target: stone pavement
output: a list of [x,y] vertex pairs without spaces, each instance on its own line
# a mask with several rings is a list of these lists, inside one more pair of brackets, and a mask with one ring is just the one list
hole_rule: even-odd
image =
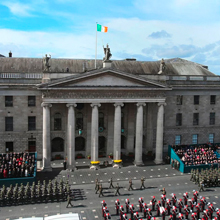
[[[191,198],[193,191],[198,189],[198,186],[189,181],[191,175],[187,174],[183,174],[178,171],[171,169],[170,165],[152,165],[140,167],[136,167],[132,165],[128,165],[119,169],[115,169],[111,167],[103,168],[99,170],[79,169],[73,172],[70,172],[62,170],[62,161],[52,161],[52,165],[55,166],[52,173],[38,173],[38,179],[58,179],[63,178],[64,180],[68,179],[75,194],[75,198],[73,202],[74,206],[73,208],[66,208],[66,202],[60,202],[37,204],[32,204],[16,206],[0,207],[0,219],[10,219],[10,220],[21,217],[43,216],[70,213],[79,213],[83,220],[88,220],[103,219],[101,213],[101,200],[105,200],[113,220],[119,219],[119,216],[115,216],[115,208],[114,203],[117,197],[125,208],[125,199],[129,198],[130,202],[134,204],[137,212],[138,210],[138,198],[143,197],[145,202],[149,203],[151,196],[155,195],[158,201],[162,193],[158,190],[165,186],[169,199],[171,193],[176,193],[177,198],[182,198],[182,194],[187,191],[189,193],[189,197]],[[220,207],[220,203],[219,199],[220,195],[220,188],[211,188],[199,194],[206,197],[207,201],[213,202],[214,206]],[[97,177],[103,185],[104,191],[103,189],[104,197],[99,198],[94,189],[96,184],[94,182]],[[114,196],[115,189],[108,189],[109,185],[108,181],[112,176],[114,186],[118,182],[121,187],[120,191],[121,195],[119,196]],[[128,191],[128,179],[132,178],[135,190],[133,191]],[[141,184],[140,179],[143,175],[146,179],[145,183],[146,189],[142,190],[139,189]],[[153,216],[157,213],[153,212]]]

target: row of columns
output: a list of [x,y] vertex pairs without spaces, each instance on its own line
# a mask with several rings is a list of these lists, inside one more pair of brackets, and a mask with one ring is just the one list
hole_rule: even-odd
[[[51,164],[51,151],[50,128],[50,108],[52,105],[48,103],[42,103],[43,111],[43,170],[48,171],[52,171]],[[68,157],[67,164],[69,170],[75,170],[75,107],[78,105],[74,104],[67,104],[68,110],[67,138],[67,149]],[[143,163],[142,159],[143,137],[143,123],[144,119],[143,115],[143,107],[147,105],[144,103],[137,103],[136,126],[135,155],[135,159],[134,163],[137,165],[142,165]],[[121,108],[125,105],[122,103],[115,103],[114,128],[114,138],[113,147],[114,145],[113,156],[114,156],[113,160],[121,160]],[[164,113],[164,109],[165,103],[158,103],[157,125],[156,142],[155,163],[162,163],[163,149],[163,129]],[[98,161],[98,108],[102,105],[97,103],[91,104],[92,110],[91,133],[91,161]]]

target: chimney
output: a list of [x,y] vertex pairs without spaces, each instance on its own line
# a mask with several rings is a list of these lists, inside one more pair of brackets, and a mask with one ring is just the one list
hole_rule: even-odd
[[9,53],[9,57],[12,57],[12,52],[10,51]]

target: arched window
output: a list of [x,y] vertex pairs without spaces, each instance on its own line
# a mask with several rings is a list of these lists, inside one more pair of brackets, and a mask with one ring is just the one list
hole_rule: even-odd
[[99,128],[103,128],[104,130],[104,113],[100,112],[99,113]]
[[76,130],[80,130],[79,129],[83,130],[83,114],[80,112],[79,111],[76,115]]
[[54,118],[54,130],[62,130],[62,121],[61,114],[59,113],[55,113]]
[[58,137],[57,137],[52,140],[51,149],[52,152],[63,152],[64,150],[64,140],[62,138]]
[[85,149],[85,139],[82,137],[76,137],[75,140],[75,151],[84,151]]

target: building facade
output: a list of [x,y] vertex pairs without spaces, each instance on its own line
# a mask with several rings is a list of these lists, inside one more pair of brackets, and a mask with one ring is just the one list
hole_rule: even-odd
[[105,62],[98,60],[96,69],[94,69],[94,60],[58,59],[48,59],[26,58],[0,57],[0,148],[1,152],[37,151],[39,158],[43,160],[43,168],[51,171],[50,160],[60,155],[64,158],[67,158],[69,169],[75,169],[75,157],[81,155],[86,156],[91,155],[91,161],[98,161],[99,156],[106,156],[113,153],[113,159],[117,161],[121,159],[121,154],[135,153],[134,163],[141,166],[143,154],[155,153],[155,163],[162,163],[164,154],[167,150],[167,145],[215,142],[220,142],[219,133],[220,123],[218,110],[220,106],[220,77],[210,72],[208,67],[178,58],[163,61],[143,62],[132,59]]

